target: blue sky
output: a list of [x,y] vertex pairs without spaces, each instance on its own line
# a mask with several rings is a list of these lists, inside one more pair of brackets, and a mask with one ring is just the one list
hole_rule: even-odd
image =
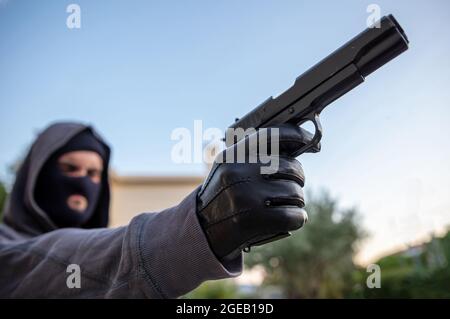
[[[172,163],[170,156],[174,142],[170,138],[171,131],[178,127],[193,128],[194,120],[203,120],[204,127],[226,128],[235,118],[243,115],[271,95],[276,96],[292,85],[296,77],[365,28],[368,4],[375,3],[380,6],[382,15],[393,13],[404,28],[411,42],[410,50],[368,77],[365,83],[331,105],[321,114],[324,131],[321,153],[301,157],[307,176],[307,189],[327,189],[346,206],[356,206],[362,211],[364,223],[372,235],[361,256],[366,259],[403,243],[408,243],[450,222],[450,110],[449,106],[450,92],[450,1],[255,1],[46,1],[0,0],[0,178],[6,176],[7,167],[24,152],[36,133],[51,121],[69,119],[93,123],[113,147],[113,168],[121,174],[202,174],[205,168],[199,164],[183,165]],[[72,2],[81,6],[81,29],[68,29],[66,8]]]

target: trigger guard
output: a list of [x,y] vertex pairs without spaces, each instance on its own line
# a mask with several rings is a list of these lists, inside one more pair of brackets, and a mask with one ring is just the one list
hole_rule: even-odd
[[306,119],[306,121],[310,121],[314,124],[315,128],[315,130],[314,135],[312,139],[309,143],[305,145],[292,155],[296,157],[304,153],[315,153],[319,152],[321,148],[320,141],[322,137],[322,128],[320,120],[319,114],[314,114]]

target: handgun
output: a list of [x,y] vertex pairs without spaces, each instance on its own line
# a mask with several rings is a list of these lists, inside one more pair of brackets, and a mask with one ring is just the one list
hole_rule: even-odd
[[[320,150],[320,142],[322,135],[322,129],[319,117],[322,110],[331,103],[363,82],[365,77],[408,49],[409,41],[404,31],[393,15],[383,16],[377,23],[362,32],[297,78],[292,86],[276,98],[270,97],[254,109],[231,125],[232,132],[238,128],[245,130],[252,128],[256,130],[260,128],[275,126],[282,124],[289,123],[300,125],[310,121],[314,124],[315,132],[311,142],[303,146],[293,155],[297,156],[306,152],[316,152]],[[227,147],[239,141],[243,136],[232,138],[225,138]]]
[[[258,106],[229,127],[225,140],[227,147],[236,143],[246,135],[232,133],[239,129],[245,130],[272,127],[287,123],[292,123],[300,126],[305,123],[311,121],[315,127],[313,136],[310,142],[291,155],[298,156],[306,152],[320,152],[320,141],[322,137],[322,129],[319,117],[322,110],[331,103],[363,82],[367,76],[408,49],[409,41],[404,31],[393,15],[383,16],[377,23],[362,32],[297,78],[292,86],[276,98],[270,97]],[[290,233],[279,233],[251,245],[256,246],[282,238],[290,235]]]

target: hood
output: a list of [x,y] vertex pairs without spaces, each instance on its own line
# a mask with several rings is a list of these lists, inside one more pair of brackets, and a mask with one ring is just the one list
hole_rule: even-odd
[[46,213],[36,203],[34,196],[35,185],[39,174],[42,168],[51,155],[66,144],[76,135],[84,130],[88,130],[105,148],[106,155],[104,161],[104,167],[102,179],[102,187],[96,210],[91,218],[82,228],[93,228],[106,227],[108,223],[110,194],[110,188],[108,178],[108,170],[110,155],[110,148],[94,130],[91,126],[72,122],[59,122],[51,125],[41,132],[31,147],[17,174],[15,183],[6,204],[4,212],[4,223],[19,232],[32,236],[41,234],[58,229]]

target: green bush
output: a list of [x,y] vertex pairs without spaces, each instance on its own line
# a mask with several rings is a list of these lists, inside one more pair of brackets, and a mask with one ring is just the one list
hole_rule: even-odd
[[4,186],[0,181],[0,223],[2,219],[3,210],[5,203],[7,195],[7,194],[6,190]]
[[429,242],[421,246],[421,252],[411,255],[402,252],[382,258],[376,263],[380,265],[381,271],[381,288],[375,289],[364,288],[363,296],[367,298],[450,298],[450,270],[449,266],[450,256],[450,233],[448,233],[442,238],[434,238]]
[[184,298],[193,299],[225,299],[238,298],[238,288],[236,284],[230,279],[223,279],[225,280],[209,281],[202,284],[197,288],[184,296]]

